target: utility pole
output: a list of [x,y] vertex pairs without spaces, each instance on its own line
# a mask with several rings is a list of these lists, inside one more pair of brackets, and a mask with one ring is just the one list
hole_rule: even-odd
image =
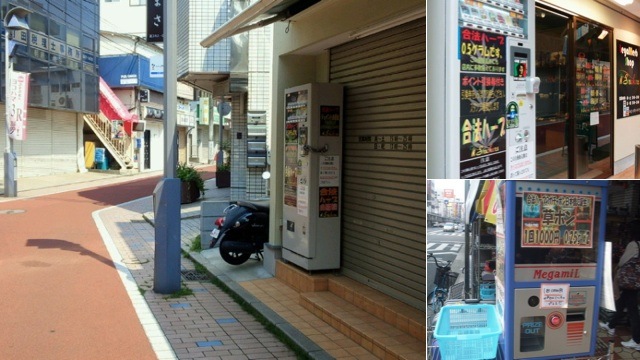
[[164,60],[164,109],[165,117],[164,126],[165,142],[164,153],[165,157],[164,170],[164,177],[157,185],[153,193],[155,221],[154,287],[154,291],[163,294],[171,294],[181,289],[180,257],[181,253],[180,241],[181,229],[180,206],[181,182],[176,178],[177,152],[177,130],[176,126],[177,108],[177,67],[176,63],[177,51],[177,0],[163,0],[163,6]]
[[4,19],[5,41],[5,106],[6,112],[5,127],[6,133],[4,159],[4,193],[5,197],[17,197],[17,157],[13,149],[13,139],[10,135],[10,124],[11,114],[14,105],[10,93],[11,81],[13,70],[12,56],[11,56],[15,43],[10,37],[11,30],[30,30],[25,18],[31,11],[21,7],[15,7],[7,11]]

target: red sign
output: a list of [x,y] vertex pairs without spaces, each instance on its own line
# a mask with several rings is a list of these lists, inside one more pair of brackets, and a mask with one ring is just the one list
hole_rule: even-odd
[[452,189],[444,189],[443,192],[445,198],[454,198],[454,190]]

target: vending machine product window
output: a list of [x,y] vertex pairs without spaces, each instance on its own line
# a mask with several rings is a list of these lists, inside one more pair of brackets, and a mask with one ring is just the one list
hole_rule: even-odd
[[[599,217],[595,216],[588,218],[588,214],[598,214],[600,210],[600,202],[592,201],[590,205],[580,206],[567,206],[539,205],[537,209],[533,204],[523,205],[525,196],[540,194],[538,193],[526,193],[521,197],[516,198],[516,222],[521,226],[516,226],[515,259],[515,264],[560,264],[593,263],[597,260]],[[570,201],[561,195],[553,196],[558,202]],[[581,198],[577,195],[573,195],[574,200],[588,202],[589,198]]]

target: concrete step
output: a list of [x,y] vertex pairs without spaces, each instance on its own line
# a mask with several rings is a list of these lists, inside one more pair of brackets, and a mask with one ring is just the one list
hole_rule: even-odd
[[366,285],[349,278],[342,276],[336,276],[328,279],[328,290],[338,296],[370,314],[394,326],[404,332],[423,342],[426,342],[426,322],[425,313]]
[[346,277],[330,272],[319,272],[311,273],[292,265],[279,260],[276,264],[276,277],[300,294],[300,305],[367,350],[382,359],[426,359],[426,314],[368,286]]
[[381,359],[391,359],[422,360],[426,358],[426,341],[420,340],[386,321],[373,316],[370,312],[363,310],[357,306],[329,291],[300,293],[300,301],[302,306],[327,323],[347,336],[355,342]]

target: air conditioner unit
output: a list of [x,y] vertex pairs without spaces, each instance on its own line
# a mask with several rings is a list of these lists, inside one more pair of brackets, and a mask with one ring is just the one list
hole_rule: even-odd
[[154,109],[150,107],[145,107],[144,117],[147,118],[155,118],[155,109]]
[[132,131],[135,131],[144,132],[146,128],[146,121],[142,120],[138,120],[140,121],[136,121],[132,122]]
[[67,105],[67,97],[65,96],[60,96],[57,102],[57,106],[64,107],[68,106]]

